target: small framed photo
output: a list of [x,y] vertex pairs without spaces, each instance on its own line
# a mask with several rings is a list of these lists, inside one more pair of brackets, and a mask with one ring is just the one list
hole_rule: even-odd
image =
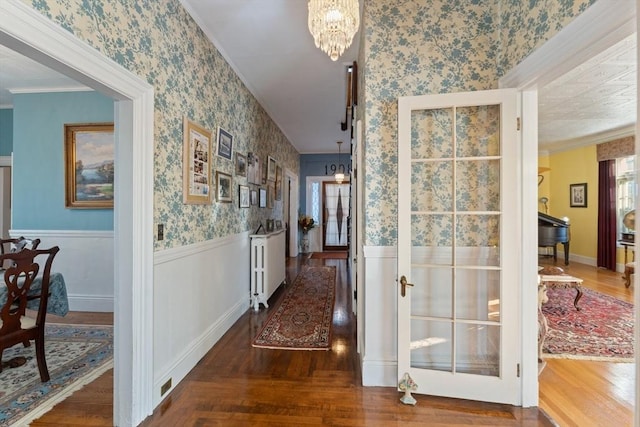
[[275,223],[275,228],[278,230],[282,229],[282,221],[280,220],[276,220]]
[[236,163],[235,172],[237,176],[239,176],[246,177],[247,173],[247,159],[245,155],[236,152]]
[[280,201],[282,198],[282,167],[278,165],[276,169],[275,193],[275,200]]
[[262,208],[266,208],[267,206],[267,190],[264,188],[260,188],[259,191],[259,207]]
[[232,179],[231,175],[218,171],[216,171],[216,187],[217,201],[220,202],[231,203],[232,199],[231,191]]
[[270,156],[268,156],[267,175],[267,181],[275,181],[276,179],[276,173],[277,173],[276,169],[277,163],[275,159]]
[[260,166],[261,164],[260,159],[256,154],[252,152],[248,152],[247,157],[247,179],[250,184],[260,185],[262,180],[261,177],[261,171]]
[[275,195],[275,187],[274,183],[268,183],[267,188],[267,208],[272,208],[274,207]]
[[218,128],[217,143],[217,155],[232,161],[233,145],[233,136],[229,133],[220,127]]
[[580,183],[578,184],[570,184],[570,207],[587,207],[587,183]]
[[244,185],[240,185],[239,188],[239,207],[242,208],[249,208],[250,206],[250,190],[248,186]]
[[254,206],[258,204],[258,197],[257,190],[251,190],[250,193],[250,204]]

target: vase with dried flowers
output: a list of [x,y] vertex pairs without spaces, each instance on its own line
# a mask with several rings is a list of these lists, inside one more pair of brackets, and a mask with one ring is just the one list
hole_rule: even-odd
[[309,230],[310,230],[316,226],[315,221],[312,216],[302,215],[299,218],[298,223],[302,231],[301,248],[302,253],[309,253],[309,239],[308,234]]
[[300,227],[301,227],[303,234],[307,234],[309,230],[315,227],[315,221],[312,216],[303,215],[299,217],[299,221],[298,222]]

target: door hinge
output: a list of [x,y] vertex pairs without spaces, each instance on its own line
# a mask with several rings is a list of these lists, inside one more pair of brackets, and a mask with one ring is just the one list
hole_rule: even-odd
[[517,376],[519,379],[520,375],[520,365],[518,362],[517,367]]
[[517,119],[517,131],[520,131],[521,129],[521,119],[519,116]]

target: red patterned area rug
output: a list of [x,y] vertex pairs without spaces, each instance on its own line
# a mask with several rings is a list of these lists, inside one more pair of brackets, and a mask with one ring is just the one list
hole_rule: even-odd
[[304,350],[328,350],[330,346],[335,294],[335,286],[336,270],[335,266],[307,266],[301,271],[290,288],[254,340],[252,346],[273,349]]
[[577,311],[573,304],[576,293],[574,289],[563,289],[550,287],[547,292],[549,301],[541,306],[548,323],[548,330],[543,348],[543,358],[560,358],[607,361],[614,362],[634,362],[634,305],[587,288],[583,288],[584,294],[580,301],[581,310]]

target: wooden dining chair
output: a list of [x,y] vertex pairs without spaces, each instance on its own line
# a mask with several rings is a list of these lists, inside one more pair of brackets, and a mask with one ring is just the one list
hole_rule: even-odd
[[[4,276],[0,286],[7,286],[7,299],[0,307],[0,360],[5,349],[21,343],[28,348],[31,340],[35,340],[36,356],[41,382],[49,382],[49,374],[45,358],[44,331],[48,300],[51,269],[54,258],[60,249],[57,245],[49,249],[24,249],[18,252],[0,254],[0,266],[7,259],[12,265],[2,272]],[[27,315],[26,309],[27,300],[39,299],[38,307],[35,318]],[[41,269],[42,261],[44,266],[41,277],[41,289],[37,291],[31,287]],[[3,366],[0,362],[0,373]]]
[[[0,239],[0,255],[7,253],[18,252],[25,248],[30,249],[37,249],[41,241],[38,238],[34,239],[30,239],[20,236],[21,237],[14,238]],[[0,268],[4,268],[4,262],[0,263]]]

